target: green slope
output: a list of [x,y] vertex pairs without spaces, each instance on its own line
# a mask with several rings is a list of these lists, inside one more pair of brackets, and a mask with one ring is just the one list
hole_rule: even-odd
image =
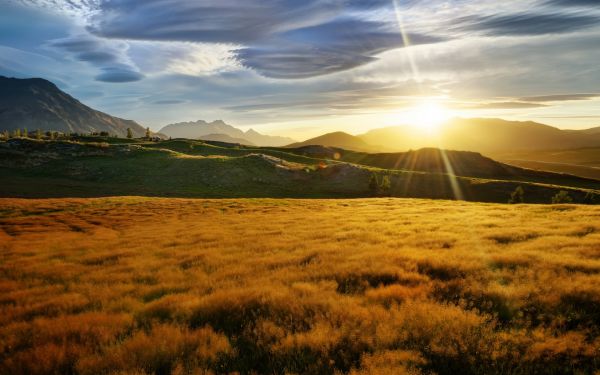
[[401,197],[419,197],[448,199],[461,198],[474,201],[506,202],[511,192],[519,185],[524,186],[527,203],[548,203],[559,190],[568,190],[576,201],[583,201],[587,191],[580,188],[488,178],[458,177],[445,173],[383,169],[294,154],[276,149],[222,147],[216,143],[182,140],[165,141],[156,143],[120,144],[50,141],[13,140],[0,143],[0,197],[79,197],[125,195],[191,197],[370,197],[369,180],[372,174],[389,176],[391,183],[389,195]]

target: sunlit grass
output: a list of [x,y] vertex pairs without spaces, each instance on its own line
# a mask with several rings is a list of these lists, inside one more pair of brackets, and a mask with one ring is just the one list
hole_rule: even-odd
[[470,374],[593,373],[600,365],[600,207],[563,205],[502,205],[405,199],[325,200],[197,200],[124,197],[103,199],[1,200],[0,223],[0,374],[219,373],[307,373],[398,374],[407,373]]

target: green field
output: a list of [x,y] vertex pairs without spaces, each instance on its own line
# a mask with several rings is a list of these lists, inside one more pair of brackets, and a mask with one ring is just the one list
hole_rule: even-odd
[[[284,149],[249,147],[189,140],[173,140],[158,142],[125,141],[118,139],[96,138],[73,141],[41,141],[18,139],[0,143],[0,177],[4,183],[0,186],[0,197],[85,197],[131,195],[175,197],[290,197],[334,198],[369,197],[374,195],[464,200],[506,203],[514,190],[520,185],[524,190],[525,203],[550,203],[555,195],[564,189],[575,202],[587,202],[592,194],[597,194],[600,183],[596,180],[509,167],[475,153],[426,150],[410,154],[361,154],[338,149],[333,155],[308,153],[303,149]],[[373,190],[369,184],[374,174],[380,182],[386,175],[391,185],[385,191]],[[392,165],[393,157],[404,162]],[[449,163],[443,163],[441,157],[446,157]]]

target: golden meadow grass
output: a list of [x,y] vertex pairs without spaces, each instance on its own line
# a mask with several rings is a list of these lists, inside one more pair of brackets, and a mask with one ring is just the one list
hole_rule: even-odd
[[600,368],[600,207],[565,205],[502,205],[404,199],[322,200],[210,200],[139,198],[108,198],[104,199],[0,200],[0,374],[199,374],[222,373],[481,374],[591,374]]

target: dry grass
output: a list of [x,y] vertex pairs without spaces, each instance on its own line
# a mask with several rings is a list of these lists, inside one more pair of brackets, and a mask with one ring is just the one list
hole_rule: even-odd
[[478,204],[443,201],[396,199],[337,200],[209,200],[126,198],[0,201],[0,374],[206,374],[211,373],[492,374],[589,374],[600,369],[600,208],[568,205],[539,206]]

